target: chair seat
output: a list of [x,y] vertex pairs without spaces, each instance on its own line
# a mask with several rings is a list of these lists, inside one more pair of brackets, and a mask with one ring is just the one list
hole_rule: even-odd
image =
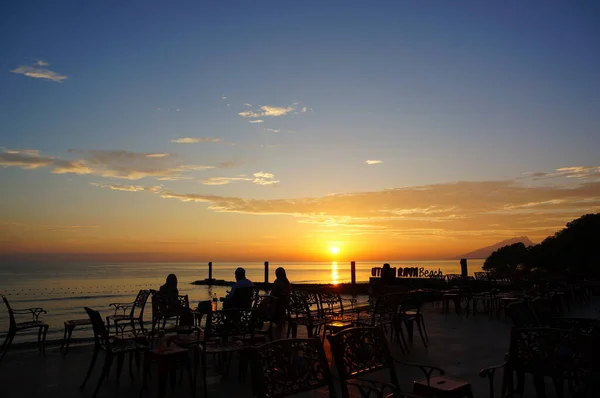
[[118,315],[113,315],[107,316],[107,318],[115,321],[122,320],[131,320],[134,318],[129,315],[128,315],[116,314]]
[[118,353],[129,352],[139,350],[145,350],[149,349],[149,345],[141,342],[141,341],[134,339],[129,339],[127,340],[118,340],[115,344],[111,345],[111,351],[114,353]]
[[47,327],[48,325],[42,321],[29,321],[27,322],[16,323],[15,325],[17,330],[23,330],[32,328]]
[[207,344],[205,348],[205,352],[209,354],[229,352],[238,351],[244,349],[245,345],[240,341],[231,341],[233,342],[219,343],[211,343]]
[[441,375],[439,375],[430,377],[428,385],[427,379],[422,379],[414,381],[413,386],[413,393],[416,395],[443,397],[451,397],[453,398],[468,397],[472,396],[470,383],[468,381]]
[[87,325],[91,324],[91,320],[88,318],[84,318],[86,319],[80,319],[68,320],[64,322],[64,325],[67,327],[73,327],[73,328],[77,326]]

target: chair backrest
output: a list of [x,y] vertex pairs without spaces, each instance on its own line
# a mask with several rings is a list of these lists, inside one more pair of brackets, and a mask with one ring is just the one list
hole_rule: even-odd
[[539,326],[539,323],[534,312],[527,303],[523,302],[516,302],[509,304],[506,308],[506,314],[512,322],[514,327],[523,328],[528,328],[535,327]]
[[343,301],[340,295],[336,293],[330,292],[322,292],[318,294],[321,310],[324,315],[328,315],[332,314],[336,312],[344,312]]
[[229,300],[229,305],[228,303],[229,308],[251,308],[254,297],[255,287],[239,287],[241,288],[236,288],[233,294]]
[[254,337],[254,323],[256,319],[253,315],[252,309],[234,308],[216,311],[211,311],[207,313],[206,322],[204,330],[204,341],[208,342],[217,338],[228,338],[231,336],[242,337],[242,339]]
[[[152,290],[148,289],[140,289],[133,303],[131,310],[130,316],[138,319],[143,319],[144,310],[148,299],[151,294]],[[138,311],[138,315],[136,316],[136,311]]]
[[596,336],[600,336],[600,319],[590,318],[553,318],[550,322],[550,328],[570,330],[579,333],[590,334]]
[[159,329],[164,328],[166,323],[169,318],[174,318],[176,315],[169,308],[169,302],[171,298],[160,293],[155,291],[152,297],[152,323],[151,327],[153,332]]
[[379,327],[365,327],[361,328],[352,328],[344,330],[332,336],[326,336],[329,340],[334,362],[336,367],[341,385],[342,395],[344,398],[349,397],[349,394],[346,381],[368,373],[379,371],[384,369],[388,369],[390,374],[390,383],[398,388],[398,379],[395,370],[394,365],[383,330]]
[[600,377],[600,363],[597,359],[600,355],[600,345],[596,336],[589,335],[562,329],[542,328],[513,328],[511,332],[511,339],[507,366],[512,370],[530,373],[542,376],[557,377],[563,377],[570,374],[575,380],[584,384],[592,382],[594,378]]
[[554,307],[551,299],[543,297],[538,297],[531,301],[531,306],[538,320],[540,326],[548,326],[554,316]]
[[99,312],[88,307],[84,307],[91,321],[94,334],[95,345],[103,346],[108,349],[110,348],[110,342],[109,335],[103,320]]
[[9,327],[11,330],[15,328],[16,328],[16,322],[15,318],[14,313],[5,295],[1,294],[0,295],[5,305],[6,305],[9,316],[10,321],[10,325]]
[[280,398],[315,389],[325,387],[329,387],[329,396],[334,397],[334,387],[326,356],[321,342],[316,339],[280,339],[252,349],[251,354],[251,366],[253,374],[252,382],[254,394],[260,398]]

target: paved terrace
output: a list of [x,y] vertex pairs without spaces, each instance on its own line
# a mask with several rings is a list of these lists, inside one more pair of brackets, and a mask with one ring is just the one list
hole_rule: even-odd
[[[447,374],[470,381],[475,397],[489,397],[487,380],[479,377],[478,372],[481,368],[501,363],[508,347],[510,324],[503,316],[491,318],[483,314],[468,317],[454,313],[442,314],[441,309],[427,304],[423,310],[429,338],[429,348],[424,348],[415,327],[415,342],[409,355],[402,355],[396,345],[390,344],[395,357],[403,360],[437,365],[445,369]],[[0,398],[40,397],[55,398],[74,398],[91,397],[104,361],[101,353],[89,383],[83,392],[79,388],[89,364],[92,352],[91,346],[71,347],[67,356],[63,358],[56,345],[49,347],[47,358],[39,357],[36,351],[11,350],[0,364]],[[237,365],[233,363],[227,378],[216,375],[209,370],[209,397],[252,397],[250,380],[240,384],[237,378]],[[138,378],[131,384],[126,367],[124,367],[120,385],[115,385],[114,366],[110,377],[104,383],[97,397],[139,397],[141,384]],[[419,370],[397,366],[402,388],[406,391],[412,391],[411,381],[423,377]],[[594,297],[588,306],[574,308],[565,316],[597,317],[600,300]],[[177,386],[173,392],[168,388],[167,397],[192,397],[189,384],[184,376],[183,384]],[[146,397],[157,397],[156,379],[149,379],[150,393]],[[525,397],[535,397],[529,380],[526,385]],[[303,397],[321,397],[327,394],[313,392],[299,395]],[[497,375],[496,396],[500,396],[501,372]],[[554,397],[554,390],[548,386],[548,397]],[[331,361],[328,343],[324,343],[328,356]],[[199,382],[198,397],[202,396]],[[303,337],[301,328],[298,333]]]

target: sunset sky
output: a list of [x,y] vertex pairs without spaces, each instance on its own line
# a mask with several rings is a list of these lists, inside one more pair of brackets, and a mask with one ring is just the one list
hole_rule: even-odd
[[0,11],[0,255],[60,255],[66,258],[124,261],[331,260],[408,260],[449,258],[514,236],[526,236],[536,243],[582,214],[600,211],[600,11],[599,2],[333,1],[192,1],[174,2],[132,1],[5,1]]

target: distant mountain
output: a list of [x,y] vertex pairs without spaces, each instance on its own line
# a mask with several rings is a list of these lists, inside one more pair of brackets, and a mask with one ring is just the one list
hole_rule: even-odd
[[535,244],[526,236],[522,236],[505,240],[489,246],[478,249],[468,253],[462,255],[456,258],[477,259],[486,259],[490,255],[496,250],[504,246],[511,245],[517,243],[523,243],[527,247]]

